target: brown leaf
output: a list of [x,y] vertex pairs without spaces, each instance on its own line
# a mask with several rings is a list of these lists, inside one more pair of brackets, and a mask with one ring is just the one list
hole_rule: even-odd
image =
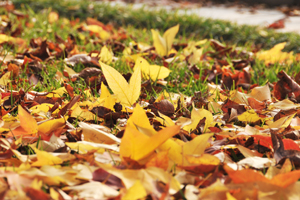
[[50,97],[52,98],[45,96],[35,96],[33,100],[34,101],[40,104],[45,103],[53,104],[57,103],[62,104],[62,102],[63,98],[55,97]]
[[274,95],[278,100],[282,100],[286,98],[287,96],[293,100],[293,98],[296,102],[300,102],[300,86],[288,75],[284,71],[280,71],[277,76],[280,80],[274,85]]
[[67,105],[66,105],[59,111],[58,116],[64,116],[68,110],[72,108],[75,103],[78,102],[81,96],[79,95],[74,97],[73,97]]
[[40,48],[39,48],[36,50],[32,52],[29,53],[34,56],[39,58],[44,61],[46,59],[50,57],[51,55],[49,51],[48,44],[47,45],[47,40],[45,40],[41,43]]
[[97,59],[93,57],[93,58],[85,54],[78,54],[74,55],[72,57],[68,58],[65,59],[66,64],[73,66],[74,66],[81,63],[82,64],[85,66],[95,66],[100,68],[100,65]]
[[[248,98],[247,99],[247,100],[249,104],[249,105],[252,109],[260,111],[266,108],[266,104],[265,103],[258,100],[254,98],[250,97]],[[274,121],[276,121],[275,118]]]
[[107,184],[105,185],[109,185],[120,188],[124,187],[121,180],[117,177],[109,173],[103,169],[101,167],[93,172],[93,178],[92,180],[101,182]]
[[170,102],[167,100],[166,99],[162,100],[163,101],[153,103],[153,105],[149,105],[149,107],[153,113],[154,112],[157,116],[159,116],[158,111],[163,114],[170,117],[173,116],[173,115],[175,111],[174,105]]
[[282,18],[284,19],[280,19],[269,25],[268,26],[267,28],[272,29],[280,29],[285,27],[285,22],[286,18]]
[[68,93],[71,98],[75,97],[74,96],[74,89],[70,84],[66,83],[64,83],[64,86]]
[[112,112],[112,110],[102,106],[96,106],[98,107],[94,107],[91,111],[93,113],[97,116],[103,118],[104,118],[105,115]]
[[46,200],[50,199],[50,196],[41,190],[38,190],[30,187],[26,187],[24,190],[26,193],[27,197],[28,197],[33,200]]
[[87,67],[89,68],[85,68],[77,75],[80,77],[84,79],[87,79],[89,77],[96,76],[100,75],[102,71],[100,69],[92,67]]
[[300,151],[294,150],[285,150],[284,145],[282,139],[278,134],[271,130],[271,135],[274,152],[274,157],[277,163],[282,163],[286,160],[285,159],[289,158],[291,162],[293,162],[296,167],[299,167],[300,165]]

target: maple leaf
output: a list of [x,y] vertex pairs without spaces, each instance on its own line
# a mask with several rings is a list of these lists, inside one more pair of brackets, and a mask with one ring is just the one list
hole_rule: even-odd
[[158,79],[162,79],[168,77],[170,70],[167,68],[163,66],[154,65],[150,65],[144,58],[140,57],[139,56],[136,60],[135,64],[134,69],[139,68],[140,68],[142,72],[146,79],[152,78],[151,79],[151,80],[155,81]]
[[[168,139],[178,133],[179,129],[179,126],[174,126],[165,128],[154,135],[150,137],[140,132],[134,128],[130,126],[127,126],[123,137],[121,141],[120,150],[120,152],[121,156],[130,158],[137,161],[140,161],[145,158],[152,154],[154,151],[156,149],[163,143]],[[152,145],[147,145],[147,144],[151,144]]]
[[158,55],[163,56],[164,56],[168,55],[171,50],[174,39],[179,29],[179,24],[175,26],[168,29],[163,35],[163,37],[161,37],[158,31],[153,29],[151,29],[153,40],[154,46]]
[[141,70],[138,66],[132,75],[132,76],[128,84],[124,77],[116,70],[113,68],[103,63],[101,63],[102,70],[108,84],[111,89],[117,97],[119,101],[123,104],[131,106],[136,102],[139,96],[141,88]]

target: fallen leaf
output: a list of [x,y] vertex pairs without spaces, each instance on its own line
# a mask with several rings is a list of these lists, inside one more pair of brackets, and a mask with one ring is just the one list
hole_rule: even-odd
[[118,71],[111,67],[103,63],[101,63],[101,65],[104,75],[109,86],[112,90],[117,96],[119,101],[123,104],[131,106],[135,103],[139,96],[140,91],[141,87],[141,75],[140,68],[136,68],[130,80],[129,85],[125,79]]
[[163,79],[169,76],[169,74],[171,71],[167,68],[163,66],[155,65],[150,65],[144,58],[140,57],[139,56],[136,60],[135,64],[134,69],[139,68],[141,69],[142,73],[146,79],[152,78],[150,79],[154,81],[155,81],[158,79]]
[[147,196],[147,193],[140,180],[136,180],[136,182],[128,189],[126,193],[122,198],[123,199],[130,199],[134,200],[141,199]]
[[178,133],[180,127],[175,125],[175,126],[165,128],[160,131],[154,135],[150,137],[144,134],[143,134],[134,128],[129,126],[127,127],[126,128],[124,135],[122,138],[120,148],[120,153],[122,157],[125,157],[130,158],[137,161],[141,161],[145,158],[152,154],[154,151],[156,149],[163,143],[168,139]]
[[59,165],[63,163],[63,161],[62,159],[47,152],[38,150],[39,149],[34,149],[34,151],[35,151],[37,155],[37,159],[38,159],[36,162],[32,163],[32,166],[36,166],[53,165]]
[[153,29],[151,29],[153,40],[154,46],[158,55],[163,56],[167,56],[170,51],[171,50],[174,39],[179,29],[179,24],[175,26],[168,29],[163,35],[163,37],[161,37],[158,31]]
[[79,197],[77,198],[92,199],[104,199],[117,197],[119,194],[119,192],[108,186],[100,182],[92,181],[89,182],[81,185],[73,186],[68,186],[63,188],[64,191],[70,191],[77,195]]
[[84,138],[83,141],[88,141],[97,143],[114,144],[118,144],[122,141],[121,140],[113,135],[102,130],[97,129],[90,125],[84,122],[79,122],[79,125],[82,129],[82,133]]

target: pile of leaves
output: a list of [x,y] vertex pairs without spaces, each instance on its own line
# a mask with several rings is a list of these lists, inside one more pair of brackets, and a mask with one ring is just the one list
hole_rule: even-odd
[[[0,164],[1,198],[36,199],[170,199],[290,199],[299,196],[300,160],[299,134],[300,124],[300,75],[290,76],[284,71],[277,72],[278,81],[261,85],[254,82],[252,65],[258,61],[270,68],[275,64],[290,65],[300,59],[298,55],[281,51],[286,44],[282,43],[267,51],[249,51],[237,47],[227,46],[215,40],[190,41],[186,43],[175,42],[180,25],[172,26],[161,35],[157,30],[151,30],[153,43],[140,42],[121,28],[117,30],[90,17],[84,21],[63,19],[63,26],[75,30],[64,39],[53,32],[54,40],[42,37],[22,39],[22,30],[34,28],[38,20],[13,9],[13,5],[6,4],[7,14],[1,16],[0,36],[1,50],[1,113]],[[206,86],[189,97],[179,91],[179,84],[182,90],[191,90],[191,85],[197,81]],[[59,15],[52,11],[47,16],[49,24],[58,23]],[[87,50],[86,46],[91,43],[100,48]]]

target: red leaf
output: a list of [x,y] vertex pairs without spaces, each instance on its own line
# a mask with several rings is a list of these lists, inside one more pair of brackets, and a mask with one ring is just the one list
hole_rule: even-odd
[[[270,136],[254,135],[251,136],[254,138],[254,142],[257,144],[264,146],[268,148],[273,147],[272,141]],[[287,150],[296,150],[300,151],[300,149],[299,147],[293,140],[289,139],[283,139],[284,149]]]

